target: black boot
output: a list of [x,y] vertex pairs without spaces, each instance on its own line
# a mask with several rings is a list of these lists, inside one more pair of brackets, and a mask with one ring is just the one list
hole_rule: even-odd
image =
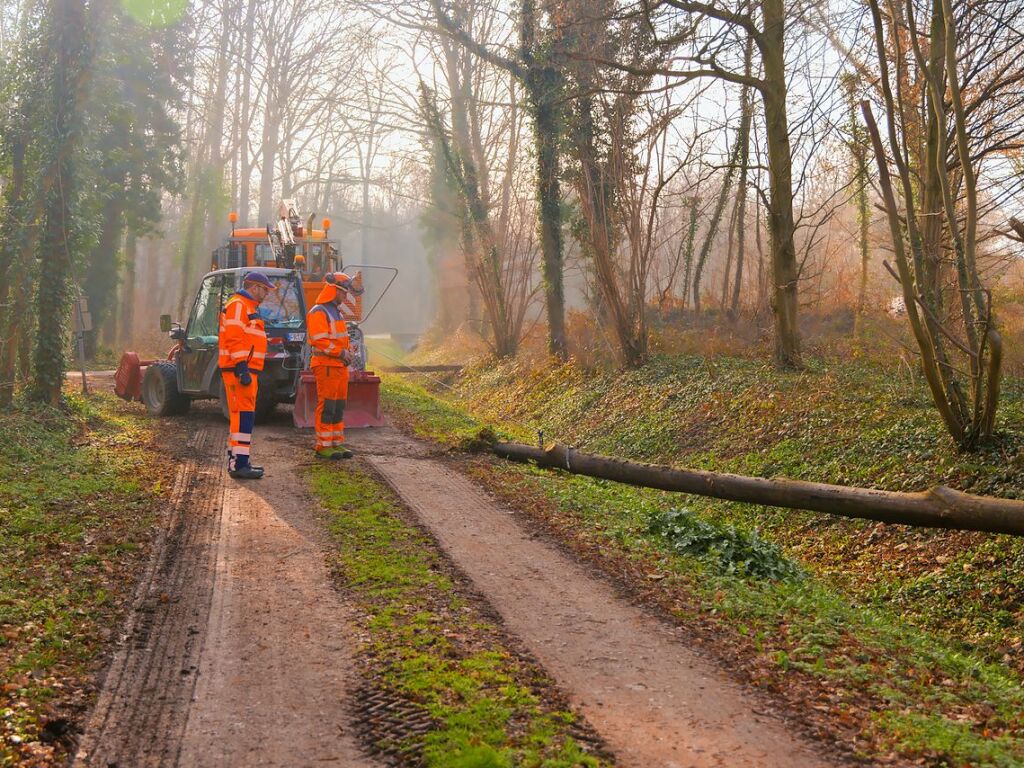
[[237,479],[261,479],[264,473],[262,467],[247,466],[231,470],[229,472],[230,477]]
[[340,459],[347,459],[352,458],[353,452],[349,449],[340,445],[339,447],[335,448],[335,455],[331,458]]

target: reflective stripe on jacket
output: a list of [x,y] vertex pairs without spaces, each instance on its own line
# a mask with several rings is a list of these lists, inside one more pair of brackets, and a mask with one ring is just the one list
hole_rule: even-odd
[[267,348],[267,339],[263,320],[258,313],[258,304],[245,290],[236,293],[229,299],[220,316],[218,365],[221,369],[232,370],[238,362],[247,362],[250,370],[259,371],[263,369]]
[[311,367],[325,366],[332,367],[347,367],[345,362],[341,359],[342,352],[350,348],[349,336],[345,322],[335,306],[331,304],[316,304],[307,315],[307,331],[310,344],[312,348]]

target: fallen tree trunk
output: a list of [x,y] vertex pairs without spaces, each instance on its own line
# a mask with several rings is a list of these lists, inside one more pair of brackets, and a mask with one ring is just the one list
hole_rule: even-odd
[[769,479],[697,470],[681,470],[659,465],[644,464],[582,453],[568,446],[554,444],[545,449],[514,443],[498,443],[493,448],[494,454],[510,460],[535,462],[539,465],[566,470],[573,473],[646,487],[705,496],[733,501],[822,512],[852,518],[915,526],[1024,535],[1024,501],[970,495],[941,485],[918,493],[894,492],[784,479]]
[[464,366],[457,364],[433,364],[429,365],[416,365],[410,366],[406,365],[388,366],[381,367],[382,371],[388,373],[416,373],[439,372],[460,372]]

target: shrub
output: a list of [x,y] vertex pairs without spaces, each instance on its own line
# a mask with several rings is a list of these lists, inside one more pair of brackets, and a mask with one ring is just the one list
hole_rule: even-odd
[[720,572],[771,580],[793,579],[799,576],[800,572],[796,565],[784,557],[777,546],[763,539],[755,532],[747,534],[730,525],[714,524],[685,509],[673,509],[652,514],[648,522],[648,531],[657,537],[674,553],[696,556],[716,564]]

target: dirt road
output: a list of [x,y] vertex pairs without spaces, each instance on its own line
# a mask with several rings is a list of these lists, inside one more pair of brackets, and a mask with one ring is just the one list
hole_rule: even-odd
[[195,435],[185,450],[166,536],[137,595],[136,608],[76,757],[76,764],[86,766],[301,766],[317,764],[358,767],[372,765],[357,746],[349,723],[347,693],[354,687],[349,677],[353,668],[347,611],[332,584],[324,560],[322,533],[313,512],[315,505],[296,478],[300,452],[292,429],[281,426],[261,431],[258,440],[260,455],[269,475],[287,482],[238,483],[227,478],[222,459],[227,429],[211,407],[190,418],[196,423]]
[[[354,739],[347,692],[353,690],[351,618],[324,565],[326,547],[314,503],[296,479],[298,466],[308,455],[308,436],[291,429],[286,414],[257,432],[254,452],[268,470],[264,481],[245,484],[228,479],[221,464],[225,428],[212,406],[190,416],[195,432],[183,452],[166,535],[137,596],[136,607],[75,761],[82,766],[235,766],[374,765]],[[817,747],[795,736],[783,721],[759,713],[765,704],[730,681],[717,667],[687,647],[685,637],[617,595],[610,586],[520,524],[514,510],[501,507],[424,445],[389,428],[351,433],[351,446],[392,485],[423,525],[608,744],[622,766],[828,766]]]
[[382,431],[359,433],[352,443],[386,479],[503,618],[507,627],[525,643],[613,750],[622,766],[705,767],[815,766],[828,764],[811,745],[802,742],[780,721],[758,713],[765,705],[740,689],[711,663],[685,646],[685,637],[618,596],[610,586],[549,544],[536,538],[517,520],[515,511],[496,504],[476,485],[440,461],[424,456],[417,442]]

